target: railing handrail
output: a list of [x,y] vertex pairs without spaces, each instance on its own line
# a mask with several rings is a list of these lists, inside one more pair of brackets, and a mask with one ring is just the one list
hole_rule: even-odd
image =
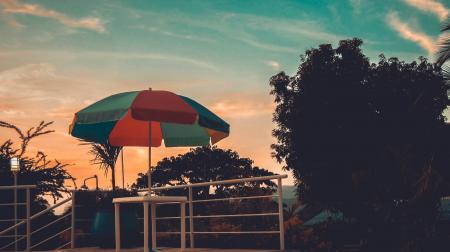
[[72,227],[68,227],[70,228],[67,228],[63,230],[62,230],[56,234],[53,235],[37,243],[30,247],[30,249],[32,249],[52,239],[67,231],[72,229]]
[[[279,216],[280,227],[279,230],[253,231],[249,231],[247,232],[260,233],[269,233],[274,234],[279,233],[280,237],[280,248],[284,248],[283,212],[282,214],[283,207],[281,201],[278,202],[279,207],[278,212],[262,213],[232,214],[228,215],[224,214],[220,215],[202,216],[195,216],[193,212],[193,204],[212,201],[229,200],[239,200],[265,198],[282,197],[281,180],[287,178],[288,176],[284,174],[280,175],[276,175],[244,178],[205,182],[180,185],[159,187],[152,187],[153,190],[157,191],[186,188],[189,189],[189,217],[184,215],[184,218],[189,218],[191,227],[190,236],[192,249],[194,246],[193,234],[210,233],[228,233],[226,232],[199,232],[194,231],[193,223],[193,219],[204,218],[242,217],[261,216]],[[233,184],[240,184],[249,182],[268,181],[272,180],[277,180],[278,190],[278,194],[234,197],[215,199],[197,200],[193,200],[192,195],[192,188],[199,187],[220,185]],[[70,215],[72,216],[72,223],[70,227],[39,242],[29,247],[32,249],[64,232],[71,230],[71,241],[68,243],[63,245],[63,247],[69,244],[74,248],[74,215],[74,208],[75,190],[72,195],[56,204],[33,215],[28,217],[28,221],[24,220],[0,232],[0,235],[7,233],[17,227],[28,223],[32,220],[67,203],[67,202],[72,201],[72,213],[61,216],[53,222],[30,233],[30,235],[40,231],[60,220],[66,218]],[[0,186],[0,190],[23,189],[31,189],[37,187],[34,185],[21,185],[19,186]],[[147,191],[148,187],[143,189],[139,189],[140,192]],[[154,216],[155,219],[166,219],[163,217],[157,218]],[[245,233],[248,231],[239,231],[238,233]],[[183,217],[175,217],[179,219]]]
[[[10,246],[17,243],[27,237],[27,251],[28,251],[37,246],[61,234],[61,232],[46,239],[32,246],[31,245],[31,236],[37,232],[42,230],[55,223],[73,214],[73,212],[63,215],[32,232],[30,224],[31,220],[35,219],[70,201],[72,201],[73,205],[73,195],[70,197],[61,201],[56,204],[41,211],[31,216],[30,215],[30,190],[37,187],[34,185],[23,185],[18,187],[12,186],[0,186],[0,189],[11,189],[15,190],[20,189],[27,189],[27,198],[26,203],[27,209],[27,218],[5,229],[0,231],[0,236],[1,236],[22,225],[26,225],[26,235],[1,248],[0,249],[1,250]],[[73,224],[67,229],[63,230],[64,232],[73,229]],[[68,243],[73,244],[73,239]],[[63,245],[66,246],[67,244]]]
[[[255,177],[236,179],[225,180],[179,185],[159,187],[152,187],[152,190],[156,191],[186,188],[189,189],[189,195],[188,199],[189,205],[189,216],[173,217],[160,217],[152,216],[152,221],[167,219],[178,219],[189,218],[189,229],[190,247],[194,249],[194,234],[279,234],[280,250],[285,250],[284,229],[283,203],[282,184],[282,179],[289,177],[285,174],[281,175],[278,175]],[[278,207],[278,212],[262,213],[232,214],[226,215],[195,216],[193,212],[193,205],[198,203],[223,200],[231,200],[235,199],[240,200],[250,199],[269,198],[279,198],[277,203]],[[279,226],[278,230],[252,231],[221,232],[212,231],[210,232],[199,232],[194,230],[194,219],[202,218],[247,217],[252,217],[255,216],[278,216],[278,222]],[[217,199],[193,200],[192,189],[195,187],[209,186],[231,184],[237,184],[249,182],[264,181],[269,181],[271,180],[276,180],[277,190],[277,194],[239,197],[228,197]],[[145,188],[137,190],[140,192],[144,192],[148,190],[148,188]],[[168,203],[160,203],[164,205]]]
[[[188,184],[180,185],[169,186],[159,187],[151,187],[152,191],[166,190],[177,189],[193,187],[198,187],[216,185],[233,184],[249,182],[263,181],[270,180],[279,179],[283,179],[289,177],[285,174],[281,174],[283,175],[274,175],[268,176],[254,177],[238,179],[234,179],[218,181],[205,182]],[[143,188],[138,190],[139,192],[143,192],[148,191],[148,188]]]
[[23,236],[15,241],[12,242],[2,247],[0,247],[0,251],[4,251],[4,249],[9,247],[17,242],[18,242],[26,238],[26,235]]
[[0,236],[6,233],[7,233],[15,228],[27,223],[27,221],[25,220],[20,222],[19,222],[14,225],[7,228],[1,231],[0,232]]
[[25,189],[33,189],[37,187],[36,185],[19,185],[15,186],[11,185],[13,186],[0,186],[0,190],[7,190],[20,189],[18,190]]
[[[197,219],[217,218],[221,218],[246,217],[268,216],[278,216],[278,212],[269,212],[265,213],[258,213],[238,214],[234,214],[208,215],[193,215],[192,218]],[[181,219],[181,217],[175,216],[171,216],[167,217],[155,217],[156,220],[160,220],[177,219]],[[190,218],[190,216],[185,216],[186,219]],[[139,218],[137,219],[143,220],[143,218]]]
[[50,207],[45,209],[46,210],[42,210],[42,211],[35,214],[30,217],[30,220],[32,220],[52,210],[72,200],[72,197],[70,197]]
[[64,219],[71,215],[71,212],[69,212],[54,220],[49,223],[48,223],[43,226],[42,226],[39,228],[31,232],[30,235],[32,235],[46,228],[51,225]]
[[[31,216],[30,215],[30,220],[32,220],[54,209],[66,203],[71,200],[72,197],[70,197],[58,203],[35,214]],[[7,228],[1,231],[0,230],[0,235],[2,235],[13,229],[22,225],[26,224],[27,222],[28,221],[24,220],[20,222],[19,222],[14,225]]]
[[206,199],[198,200],[192,200],[193,203],[212,202],[219,201],[225,201],[244,200],[254,199],[269,198],[276,198],[279,196],[275,194],[271,194],[269,195],[263,195],[253,196],[235,197],[217,198]]

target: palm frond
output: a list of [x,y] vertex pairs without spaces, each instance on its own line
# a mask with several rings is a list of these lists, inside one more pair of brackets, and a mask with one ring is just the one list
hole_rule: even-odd
[[450,35],[446,34],[448,35],[443,35],[438,43],[438,47],[437,58],[436,63],[441,66],[446,62],[450,60]]
[[442,32],[450,31],[450,22],[448,23],[443,25],[441,29],[441,33]]
[[119,147],[113,146],[108,143],[100,143],[88,142],[84,142],[83,145],[90,145],[90,149],[88,153],[93,155],[93,158],[90,160],[91,164],[98,165],[100,169],[104,170],[105,176],[108,174],[109,170],[114,169],[116,162],[122,148],[123,147]]
[[441,32],[442,34],[439,39],[438,44],[437,58],[436,63],[440,66],[441,66],[446,62],[450,60],[450,21],[446,23],[441,27]]
[[445,81],[449,82],[450,80],[450,67],[445,65],[441,67],[443,76],[445,80]]

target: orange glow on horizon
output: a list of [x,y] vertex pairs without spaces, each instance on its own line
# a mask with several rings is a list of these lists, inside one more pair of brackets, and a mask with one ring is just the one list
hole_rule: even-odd
[[[70,165],[66,168],[76,179],[77,187],[81,186],[85,178],[97,174],[99,178],[99,186],[106,189],[111,187],[111,176],[109,172],[106,177],[105,173],[89,162],[92,157],[88,154],[89,146],[81,145],[78,140],[68,134],[68,128],[71,122],[73,113],[78,110],[80,105],[74,106],[64,106],[57,108],[49,108],[48,105],[40,102],[28,104],[10,102],[0,104],[0,108],[9,108],[14,110],[8,113],[8,117],[1,120],[14,124],[25,130],[36,125],[42,120],[50,121],[54,119],[54,124],[49,127],[56,132],[34,139],[30,144],[27,152],[27,156],[34,156],[38,150],[44,151],[50,159],[55,159]],[[265,103],[258,101],[259,97],[251,97],[234,94],[211,103],[210,109],[230,123],[231,127],[230,136],[220,141],[217,145],[221,148],[229,148],[235,150],[243,157],[248,157],[254,160],[256,165],[277,173],[285,173],[270,155],[271,133],[272,126],[271,117],[273,103]],[[146,173],[148,165],[148,151],[146,147],[124,147],[125,187],[132,185],[136,180],[138,173]],[[163,146],[156,148],[152,148],[152,166],[163,158],[185,153],[191,149],[186,147],[167,148]],[[17,138],[13,130],[0,128],[0,141],[4,143],[8,138],[14,140],[17,148]],[[122,170],[120,156],[116,168],[116,186],[122,187]],[[87,184],[90,188],[94,188],[94,182],[90,180]],[[41,109],[48,109],[52,111],[40,113]],[[67,181],[67,186],[73,186],[71,181]],[[290,179],[284,184],[292,184],[292,180]],[[241,108],[242,113],[235,113]],[[236,97],[245,101],[240,102]],[[260,125],[267,125],[262,128]]]

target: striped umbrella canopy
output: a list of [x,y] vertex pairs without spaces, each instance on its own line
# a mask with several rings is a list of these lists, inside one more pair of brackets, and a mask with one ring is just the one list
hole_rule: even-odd
[[142,146],[149,147],[149,190],[151,182],[150,172],[151,154],[151,147],[160,147],[163,141],[166,147],[191,146],[202,146],[216,143],[229,135],[230,125],[200,104],[190,98],[167,91],[149,89],[150,90],[124,92],[107,97],[77,112],[69,129],[71,135],[83,140],[100,143],[108,143],[113,146]]

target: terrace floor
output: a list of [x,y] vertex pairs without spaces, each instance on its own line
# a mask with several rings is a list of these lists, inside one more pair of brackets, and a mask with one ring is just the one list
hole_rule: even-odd
[[[202,248],[198,248],[190,249],[188,248],[182,251],[186,252],[239,252],[277,252],[280,250],[264,250],[242,249],[216,249]],[[112,249],[108,249],[90,248],[78,248],[76,249],[71,249],[57,250],[60,252],[113,252],[116,250]],[[181,251],[179,248],[158,248],[158,251],[165,252],[177,252]],[[136,248],[134,249],[121,249],[121,251],[128,252],[136,252],[144,250],[142,249]]]

